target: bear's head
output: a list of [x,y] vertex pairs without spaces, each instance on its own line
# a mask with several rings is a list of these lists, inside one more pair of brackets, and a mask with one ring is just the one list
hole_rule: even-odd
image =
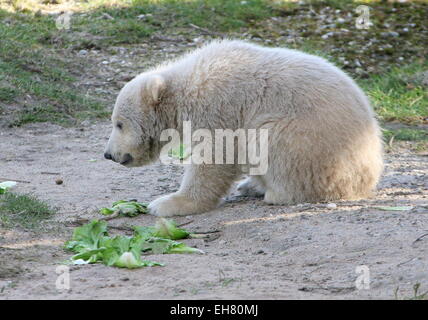
[[124,86],[117,97],[112,116],[113,129],[105,150],[104,157],[128,167],[142,166],[155,160],[159,156],[160,150],[160,134],[165,124],[162,123],[162,117],[159,110],[166,87],[166,82],[164,77],[158,74],[145,73],[138,76]]

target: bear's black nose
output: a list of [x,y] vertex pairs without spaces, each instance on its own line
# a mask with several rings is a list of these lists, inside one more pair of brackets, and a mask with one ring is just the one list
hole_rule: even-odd
[[112,160],[112,157],[110,153],[106,152],[104,154],[105,159]]

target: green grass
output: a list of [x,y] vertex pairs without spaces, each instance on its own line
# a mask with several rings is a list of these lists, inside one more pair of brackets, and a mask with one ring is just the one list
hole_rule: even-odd
[[399,287],[396,288],[394,292],[395,299],[398,300],[428,300],[428,291],[422,292],[420,292],[421,284],[419,283],[415,283],[417,284],[413,285],[413,296],[406,297],[400,298],[398,294],[399,292]]
[[428,131],[424,128],[413,127],[404,128],[386,129],[383,130],[384,140],[387,143],[388,147],[392,148],[395,142],[400,141],[411,142],[408,145],[412,151],[424,153],[428,151]]
[[74,83],[77,74],[83,71],[82,66],[64,59],[48,45],[43,45],[44,39],[57,32],[54,20],[46,16],[18,15],[11,14],[0,10],[0,19],[9,23],[0,23],[0,37],[1,41],[0,52],[0,116],[9,114],[8,110],[10,105],[19,105],[19,110],[8,124],[12,126],[32,122],[39,122],[48,121],[66,124],[77,118],[86,118],[88,113],[93,117],[99,117],[106,116],[105,107],[100,99],[88,97],[75,88]]
[[6,88],[0,88],[0,101],[7,102],[11,102],[15,100],[15,99],[18,95],[18,90],[17,90],[13,88],[9,88],[5,87]]
[[[286,1],[260,0],[92,0],[70,2],[63,0],[13,0],[0,2],[0,119],[7,116],[9,125],[21,125],[26,123],[48,121],[63,124],[74,124],[76,119],[108,118],[107,106],[112,104],[115,98],[112,94],[100,94],[88,96],[74,84],[93,71],[94,66],[85,66],[85,60],[76,55],[78,51],[96,49],[106,57],[112,52],[114,46],[138,47],[144,42],[150,49],[157,46],[156,36],[164,36],[186,42],[190,42],[202,34],[207,37],[217,37],[248,38],[254,41],[270,41],[264,44],[274,46],[284,46],[321,54],[358,79],[372,100],[375,109],[382,121],[397,121],[409,123],[423,123],[427,117],[427,94],[421,86],[410,86],[405,77],[427,67],[427,50],[426,45],[428,2],[414,1],[403,3],[388,3],[376,1],[362,2],[347,0],[308,1],[304,4]],[[370,19],[374,25],[367,30],[355,29],[355,8],[361,4],[368,4],[371,8]],[[55,23],[56,15],[46,14],[52,11],[73,11],[69,30],[57,30]],[[391,30],[400,34],[395,37],[383,36]],[[333,31],[333,36],[326,38],[321,36]],[[149,54],[146,59],[155,59]],[[410,32],[403,32],[405,26]]]
[[428,116],[428,91],[419,83],[411,80],[414,75],[422,70],[428,70],[428,64],[415,64],[401,68],[395,68],[389,72],[382,75],[376,75],[364,81],[361,81],[361,84],[370,98],[376,112],[383,121],[397,121],[409,123],[422,123]]
[[18,194],[7,192],[0,196],[0,225],[4,227],[20,227],[26,229],[36,229],[41,226],[42,221],[51,217],[54,213],[54,209],[52,208],[46,203],[36,198],[35,196],[27,194]]
[[397,129],[393,130],[385,129],[384,132],[384,136],[386,141],[389,141],[394,136],[394,140],[407,141],[428,141],[428,131],[423,129],[401,128],[403,129]]

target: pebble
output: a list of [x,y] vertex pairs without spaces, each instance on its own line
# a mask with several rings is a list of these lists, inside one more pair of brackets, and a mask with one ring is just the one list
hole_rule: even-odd
[[338,206],[334,203],[328,203],[326,207],[329,209],[336,209],[337,207]]
[[391,32],[382,32],[381,35],[383,37],[399,37],[399,33],[398,33],[394,31],[389,31]]
[[103,13],[101,16],[102,19],[113,20],[115,19],[110,15],[107,13]]
[[320,37],[323,39],[327,39],[335,34],[333,33],[335,32],[329,32]]
[[145,20],[147,18],[152,16],[152,14],[140,14],[142,15],[138,15],[137,18],[139,20]]

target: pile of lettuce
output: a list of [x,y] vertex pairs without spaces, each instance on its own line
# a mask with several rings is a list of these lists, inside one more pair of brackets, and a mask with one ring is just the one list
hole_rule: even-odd
[[142,259],[142,255],[149,254],[188,253],[204,253],[201,250],[189,247],[182,243],[174,240],[185,239],[191,234],[183,229],[178,228],[174,221],[161,218],[155,225],[150,227],[138,226],[133,227],[134,231],[133,236],[117,235],[112,237],[108,235],[107,226],[107,221],[94,220],[89,223],[75,229],[71,240],[66,242],[65,248],[75,253],[71,258],[71,263],[76,264],[103,263],[108,266],[112,266],[124,268],[136,268],[148,266],[160,266],[163,264]]

